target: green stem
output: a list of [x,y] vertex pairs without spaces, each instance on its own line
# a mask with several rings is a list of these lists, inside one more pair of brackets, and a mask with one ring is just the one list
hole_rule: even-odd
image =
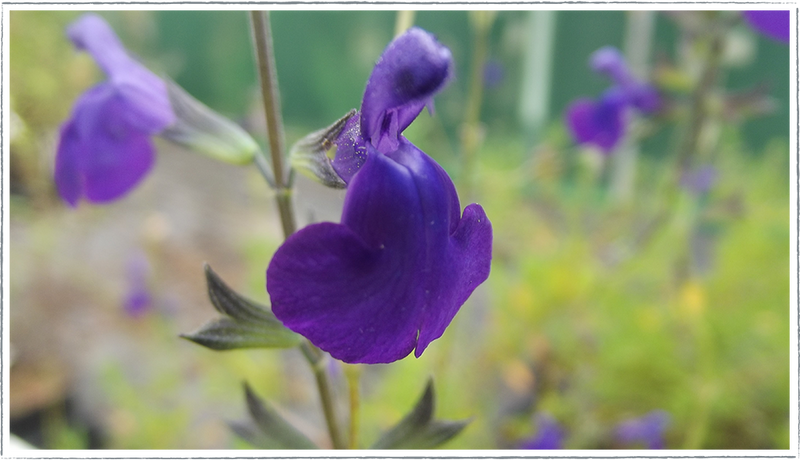
[[276,197],[285,239],[296,231],[296,226],[293,209],[291,203],[291,190],[287,187],[287,183],[283,160],[285,151],[283,136],[283,130],[277,79],[269,18],[269,13],[264,11],[251,11],[251,18],[258,70],[266,118],[267,131],[275,182]]
[[480,146],[481,131],[480,122],[480,111],[482,103],[484,82],[483,71],[488,55],[488,48],[489,32],[494,19],[493,12],[483,11],[471,12],[474,35],[473,47],[474,46],[469,89],[462,131],[462,146],[464,158],[464,181],[466,185],[466,195],[470,196],[472,189],[472,178],[477,152]]
[[319,392],[324,415],[334,449],[342,449],[346,448],[346,443],[342,435],[334,408],[334,404],[330,384],[326,370],[324,366],[325,360],[325,356],[322,351],[317,348],[307,340],[300,347],[304,356],[309,363],[313,371]]
[[[686,133],[678,153],[678,167],[681,172],[687,170],[691,165],[703,127],[708,116],[708,95],[714,87],[717,80],[723,50],[724,38],[721,31],[715,31],[710,40],[710,49],[706,60],[706,64],[697,86],[691,97],[690,115]],[[712,27],[719,28],[715,23]]]
[[[257,62],[266,119],[278,209],[285,239],[295,232],[296,226],[291,200],[291,189],[292,175],[290,171],[287,179],[283,161],[284,156],[283,133],[278,87],[268,11],[252,11],[250,15]],[[326,422],[333,446],[338,449],[345,447],[335,412],[330,383],[323,364],[325,355],[311,343],[307,341],[300,346],[304,356],[310,365],[315,377]],[[263,175],[264,162],[256,162]]]
[[347,379],[349,392],[350,410],[349,443],[349,449],[358,449],[358,436],[360,417],[360,402],[359,381],[362,368],[358,365],[347,365],[345,368],[345,374]]
[[411,27],[414,23],[415,11],[411,10],[405,10],[403,11],[398,11],[397,13],[395,27],[395,38],[401,34]]

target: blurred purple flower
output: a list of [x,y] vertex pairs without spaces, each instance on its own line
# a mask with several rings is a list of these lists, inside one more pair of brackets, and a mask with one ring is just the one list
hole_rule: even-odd
[[621,53],[614,47],[604,47],[594,52],[590,59],[590,67],[596,72],[610,78],[614,84],[597,99],[580,98],[572,102],[566,110],[566,121],[576,143],[581,144],[594,144],[604,153],[608,154],[613,150],[624,135],[626,128],[626,111],[630,106],[643,113],[653,113],[661,108],[661,99],[656,89],[649,84],[637,80],[630,71]]
[[77,48],[88,51],[109,78],[85,92],[75,104],[70,119],[62,125],[56,157],[55,174],[56,187],[63,200],[73,207],[83,198],[94,203],[104,203],[118,199],[134,188],[150,170],[154,162],[154,148],[151,137],[157,135],[221,161],[236,164],[250,164],[258,150],[258,144],[240,127],[202,104],[173,82],[161,79],[129,56],[109,25],[97,15],[86,13],[68,27],[67,34]]
[[483,79],[485,87],[491,89],[499,86],[505,80],[505,68],[499,60],[488,60],[485,64],[483,70]]
[[777,11],[771,10],[769,11],[746,11],[742,12],[743,17],[750,27],[756,31],[772,39],[788,44],[790,40],[790,11],[786,10],[782,11]]
[[128,286],[124,304],[124,311],[130,316],[135,318],[141,316],[149,310],[152,305],[152,299],[147,283],[150,272],[150,267],[147,259],[143,254],[138,253],[129,258],[126,268],[126,278]]
[[536,420],[537,430],[536,435],[522,442],[519,447],[521,449],[562,449],[564,433],[562,428],[553,417],[545,413],[537,413]]
[[107,81],[100,83],[83,94],[76,103],[71,117],[62,127],[56,158],[55,179],[57,189],[62,198],[71,206],[76,206],[80,198],[99,203],[111,201],[120,197],[133,188],[150,169],[154,161],[154,150],[150,137],[162,131],[176,120],[171,108],[166,83],[129,56],[109,25],[97,15],[87,13],[70,25],[66,33],[77,48],[88,51],[108,77]]
[[681,178],[680,183],[683,187],[692,192],[699,195],[709,191],[717,180],[718,174],[717,169],[710,165],[706,165],[689,171],[684,172]]
[[664,449],[664,433],[669,424],[670,418],[669,414],[665,411],[661,410],[654,410],[641,417],[627,420],[617,425],[616,430],[616,437],[619,443],[630,445],[643,445],[648,449]]
[[413,349],[418,358],[432,341],[441,336],[465,300],[490,274],[492,228],[482,208],[476,204],[468,205],[462,213],[455,187],[444,169],[400,134],[450,79],[453,65],[450,51],[422,29],[412,28],[392,41],[378,60],[369,79],[359,112],[350,118],[334,142],[337,148],[332,165],[348,186],[340,225],[327,222],[307,226],[288,238],[273,256],[266,275],[273,311],[284,324],[339,360],[352,363],[387,363],[406,357]]

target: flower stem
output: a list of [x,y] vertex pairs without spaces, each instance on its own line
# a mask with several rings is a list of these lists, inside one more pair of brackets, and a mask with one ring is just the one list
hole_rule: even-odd
[[[283,130],[277,79],[269,18],[269,13],[264,11],[251,11],[250,16],[258,70],[264,104],[276,194],[276,199],[285,239],[295,232],[296,226],[291,200],[291,172],[287,175],[284,168],[283,159],[284,155]],[[316,381],[325,418],[333,448],[344,448],[345,444],[338,425],[334,407],[331,388],[327,373],[323,366],[324,354],[307,340],[300,347],[304,356],[311,366]],[[269,177],[264,172],[264,161],[256,163],[264,176]]]
[[277,79],[269,18],[269,13],[264,11],[251,11],[251,21],[259,76],[266,118],[267,131],[275,183],[276,197],[285,239],[297,230],[291,203],[291,190],[287,187],[287,183],[283,160],[285,148],[284,147],[283,130]]
[[300,347],[304,356],[311,366],[318,388],[325,418],[332,444],[335,449],[344,449],[346,445],[341,433],[334,408],[332,393],[327,373],[324,366],[325,356],[321,351],[308,341],[305,341]]
[[483,135],[480,120],[480,111],[483,99],[483,90],[484,82],[483,73],[488,55],[489,41],[489,33],[496,13],[488,11],[472,11],[470,18],[474,35],[470,84],[465,110],[465,116],[462,128],[462,150],[464,157],[463,172],[467,198],[472,192],[472,178],[476,156],[482,142]]
[[[723,50],[724,38],[721,31],[715,31],[710,39],[710,49],[706,59],[706,64],[699,81],[691,97],[690,115],[686,133],[678,153],[678,168],[682,172],[690,168],[695,154],[700,136],[708,115],[708,96],[713,89],[717,80]],[[714,23],[712,27],[719,28]]]
[[415,16],[415,11],[410,10],[397,11],[395,27],[395,37],[399,36],[413,25]]
[[359,380],[362,368],[358,365],[347,365],[345,368],[345,373],[348,385],[350,408],[349,444],[348,447],[351,449],[358,449],[358,437],[360,405]]

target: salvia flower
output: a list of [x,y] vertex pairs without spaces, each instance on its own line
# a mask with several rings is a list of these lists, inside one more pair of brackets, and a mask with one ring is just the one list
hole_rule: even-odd
[[617,441],[626,445],[640,445],[644,446],[648,449],[664,449],[664,434],[669,424],[670,420],[669,414],[662,410],[654,410],[639,418],[626,420],[617,425],[615,433]]
[[422,29],[411,28],[392,42],[378,60],[367,83],[360,111],[348,114],[323,135],[313,134],[324,145],[337,147],[331,166],[347,188],[341,224],[325,222],[305,227],[287,239],[271,260],[265,275],[274,313],[284,324],[339,360],[352,363],[387,363],[401,359],[414,350],[417,357],[442,333],[475,288],[489,277],[493,229],[482,208],[476,204],[467,205],[462,214],[455,187],[445,171],[435,161],[402,136],[402,132],[450,79],[453,65],[450,51]]
[[566,111],[566,121],[576,143],[594,145],[607,155],[614,149],[625,134],[628,108],[632,108],[644,114],[656,112],[661,107],[661,99],[656,89],[648,83],[642,82],[632,75],[620,51],[612,47],[604,47],[594,52],[590,59],[590,66],[596,72],[610,78],[613,84],[596,100],[588,98],[580,98],[572,102]]
[[552,416],[546,413],[537,413],[536,418],[537,431],[533,437],[522,442],[519,447],[521,449],[563,449],[563,444],[564,432],[562,428]]
[[126,314],[134,318],[142,316],[145,313],[152,307],[152,297],[148,285],[148,279],[150,275],[150,266],[148,261],[144,254],[140,253],[135,253],[129,259],[126,266],[126,279],[128,284],[124,301],[124,310]]
[[711,165],[705,165],[694,169],[686,171],[682,174],[680,181],[680,185],[689,191],[697,195],[701,195],[708,192],[713,187],[717,180],[718,170]]
[[782,11],[743,11],[742,15],[748,25],[756,31],[774,40],[789,44],[790,38],[790,11],[784,10]]
[[72,207],[82,198],[95,203],[104,203],[120,198],[137,185],[152,167],[154,160],[154,148],[151,137],[157,134],[225,161],[243,163],[250,162],[259,147],[243,130],[196,101],[175,84],[158,77],[130,56],[109,25],[96,14],[85,14],[68,27],[67,35],[78,49],[87,51],[109,78],[86,91],[76,102],[70,118],[62,125],[55,163],[55,183],[60,196]]

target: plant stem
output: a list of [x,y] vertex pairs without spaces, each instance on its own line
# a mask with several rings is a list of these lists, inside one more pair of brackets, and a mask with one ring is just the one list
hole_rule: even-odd
[[466,195],[468,200],[472,192],[472,178],[477,152],[482,141],[482,128],[480,124],[480,110],[482,105],[484,80],[483,73],[488,54],[489,42],[489,34],[495,13],[487,11],[472,11],[470,16],[472,28],[474,34],[472,63],[470,79],[470,84],[465,111],[465,116],[462,128],[462,149],[464,157],[464,181],[466,185]]
[[[678,168],[682,172],[690,168],[697,147],[698,141],[708,115],[708,96],[717,80],[723,48],[723,36],[721,31],[715,31],[710,40],[710,49],[706,60],[706,64],[697,86],[691,97],[690,116],[685,137],[678,153]],[[714,23],[715,28],[720,27]]]
[[287,181],[283,160],[285,148],[284,147],[283,130],[277,79],[269,18],[269,13],[264,11],[251,11],[251,18],[258,70],[266,118],[267,131],[275,182],[276,197],[285,239],[297,230],[291,203],[291,191],[286,185]]
[[400,35],[413,25],[415,15],[415,11],[411,10],[406,10],[402,11],[397,12],[395,27],[395,37]]
[[347,365],[345,368],[345,373],[347,380],[349,393],[350,409],[349,444],[350,449],[358,449],[358,437],[360,405],[359,380],[361,372],[361,366],[357,365]]
[[[277,79],[269,18],[269,13],[264,11],[252,11],[250,15],[257,63],[265,111],[276,194],[276,199],[285,239],[295,232],[296,226],[291,200],[291,172],[287,179],[283,162],[284,152],[282,123]],[[346,447],[337,422],[333,401],[332,393],[326,370],[323,366],[324,354],[307,340],[300,346],[304,356],[311,366],[316,381],[325,418],[333,447],[338,449]],[[256,164],[264,175],[264,161]]]
[[346,448],[346,444],[342,436],[334,409],[332,394],[328,376],[324,366],[325,356],[321,351],[308,341],[305,341],[300,347],[304,356],[311,366],[318,388],[325,418],[332,444],[335,449],[342,449]]

